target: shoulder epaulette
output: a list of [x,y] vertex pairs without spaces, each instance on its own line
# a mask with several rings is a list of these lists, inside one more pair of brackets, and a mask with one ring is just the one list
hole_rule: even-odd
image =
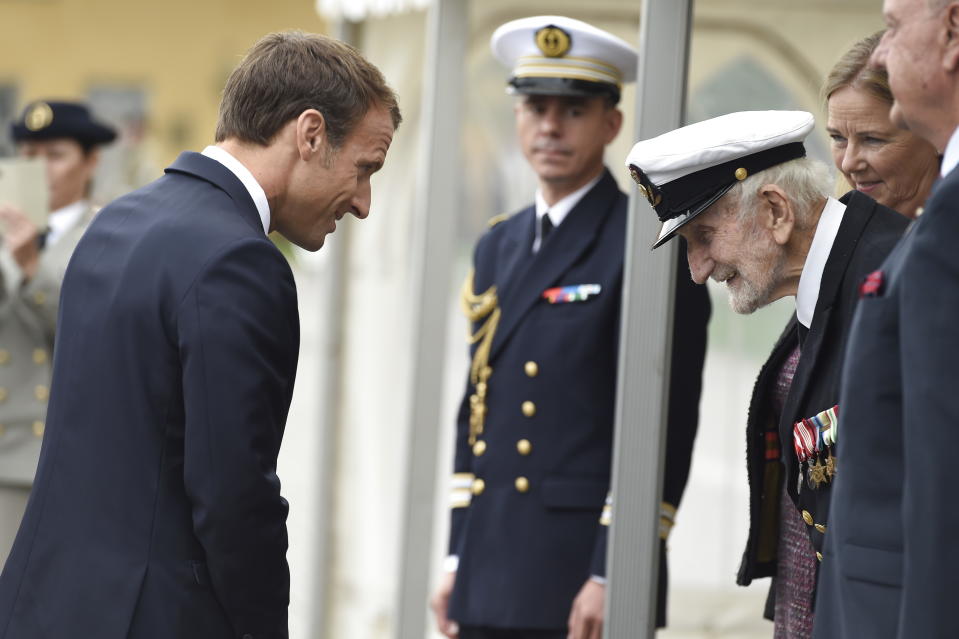
[[497,215],[489,219],[487,223],[488,227],[491,228],[504,221],[510,217],[510,214],[506,213],[502,213],[504,214]]

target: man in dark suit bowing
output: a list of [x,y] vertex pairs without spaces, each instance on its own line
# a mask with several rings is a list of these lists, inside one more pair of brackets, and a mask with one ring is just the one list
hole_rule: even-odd
[[46,433],[31,500],[0,582],[0,638],[11,639],[86,637],[101,639],[280,639],[288,637],[287,502],[281,497],[276,462],[294,382],[299,333],[295,285],[288,263],[266,235],[273,229],[306,250],[318,250],[343,214],[366,218],[370,203],[370,175],[382,166],[400,117],[396,99],[378,70],[347,45],[318,35],[290,32],[264,36],[230,76],[222,97],[215,147],[181,155],[159,180],[114,202],[97,215],[76,249],[64,280]]
[[853,322],[842,380],[842,412],[840,418],[840,470],[835,487],[819,594],[814,637],[822,639],[865,637],[884,639],[959,637],[959,619],[955,604],[959,583],[959,513],[955,506],[957,492],[956,451],[959,446],[959,397],[956,368],[959,357],[959,251],[959,56],[959,4],[942,0],[886,0],[883,13],[888,27],[871,61],[887,70],[894,100],[892,120],[927,139],[942,153],[941,179],[933,188],[922,213],[887,260],[861,282],[861,299]]
[[[471,323],[471,370],[457,422],[448,566],[432,604],[442,633],[459,639],[564,638],[583,639],[601,634],[605,589],[606,531],[614,509],[608,498],[612,447],[627,198],[604,166],[603,151],[619,132],[623,114],[617,109],[621,84],[635,78],[637,55],[627,43],[588,24],[556,15],[515,20],[500,27],[492,37],[493,54],[513,71],[508,86],[518,96],[514,111],[520,145],[539,182],[534,205],[506,219],[498,218],[475,247],[474,269],[463,288],[463,307]],[[679,339],[674,350],[661,531],[663,547],[687,478],[696,425],[709,307],[707,294],[680,277],[676,298]],[[665,621],[665,564],[660,570],[660,625]],[[686,264],[681,258],[676,267],[684,273]]]
[[808,638],[812,632],[814,588],[827,522],[830,488],[836,472],[835,429],[842,357],[862,277],[876,267],[890,251],[908,223],[904,217],[855,191],[838,200],[828,197],[834,180],[826,165],[805,157],[803,141],[814,125],[813,115],[805,112],[768,111],[733,113],[685,127],[636,145],[626,161],[663,223],[656,247],[678,233],[686,239],[692,278],[701,285],[709,278],[726,283],[734,312],[750,313],[784,296],[795,296],[796,311],[763,368],[753,392],[747,426],[747,464],[750,487],[750,533],[737,582],[745,586],[754,578],[776,575],[766,614],[774,617],[777,637]]

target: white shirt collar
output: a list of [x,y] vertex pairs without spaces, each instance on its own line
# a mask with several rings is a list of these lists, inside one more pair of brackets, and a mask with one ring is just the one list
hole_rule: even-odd
[[957,128],[950,138],[944,151],[940,169],[940,172],[943,178],[954,169],[959,163],[959,128]]
[[796,312],[798,321],[808,329],[811,325],[820,291],[823,272],[841,223],[846,206],[834,198],[829,197],[821,215],[803,267],[796,297]]
[[206,147],[201,154],[219,162],[231,171],[242,183],[249,193],[256,207],[262,222],[264,233],[268,234],[271,220],[271,212],[265,192],[248,169],[237,159],[221,147],[212,145]]
[[47,247],[53,246],[62,236],[78,224],[86,211],[90,208],[90,203],[85,200],[78,200],[78,201],[56,210],[50,213],[47,220],[48,230],[44,245]]
[[533,251],[538,251],[541,243],[540,233],[541,229],[540,221],[547,212],[554,228],[559,226],[570,212],[586,194],[604,176],[602,171],[596,177],[579,189],[563,198],[552,206],[547,204],[539,188],[535,194],[536,223]]

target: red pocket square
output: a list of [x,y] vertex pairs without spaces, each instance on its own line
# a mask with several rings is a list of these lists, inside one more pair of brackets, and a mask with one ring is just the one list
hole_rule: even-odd
[[877,297],[883,294],[884,286],[884,275],[881,270],[877,270],[867,275],[860,287],[860,298],[867,297]]

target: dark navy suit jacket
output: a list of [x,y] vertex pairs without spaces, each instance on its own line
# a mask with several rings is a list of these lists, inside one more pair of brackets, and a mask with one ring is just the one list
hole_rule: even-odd
[[[459,413],[454,472],[481,480],[484,488],[467,506],[453,508],[450,552],[461,557],[448,616],[464,625],[515,628],[565,629],[572,601],[591,574],[605,575],[606,528],[600,521],[610,481],[627,200],[608,171],[549,236],[537,254],[531,254],[536,211],[529,207],[494,227],[477,242],[473,291],[478,294],[495,285],[502,313],[488,361],[493,370],[488,384],[487,415],[479,453],[468,444],[470,398],[477,390],[469,383]],[[676,507],[685,487],[696,428],[709,307],[708,292],[691,281],[683,250],[678,262],[674,344],[664,500]],[[597,283],[602,289],[584,301],[552,304],[542,297],[546,288]],[[661,562],[659,623],[664,621],[666,570]],[[524,401],[535,405],[535,414],[523,414]],[[519,451],[519,440],[531,443],[527,455]],[[528,481],[527,491],[517,490],[518,477]],[[535,375],[527,373],[527,362],[536,363]],[[471,326],[475,332],[485,319]]]
[[838,477],[833,489],[830,524],[821,576],[814,636],[820,639],[864,637],[942,639],[959,637],[956,597],[959,590],[959,511],[957,504],[956,452],[959,448],[959,331],[955,328],[959,309],[959,172],[954,171],[935,186],[923,213],[880,269],[877,290],[860,300],[852,329],[842,381]]
[[67,637],[106,639],[285,639],[289,590],[285,501],[274,468],[293,388],[299,335],[295,286],[288,263],[265,235],[256,208],[242,183],[220,163],[195,153],[183,153],[162,178],[102,209],[77,247],[63,283],[48,420],[36,481],[18,537],[0,579],[0,639],[61,639]]
[[[740,585],[748,585],[753,578],[775,575],[778,548],[781,495],[784,487],[802,513],[815,552],[821,552],[827,525],[831,485],[827,482],[814,489],[806,481],[793,446],[793,425],[799,420],[812,417],[840,403],[840,416],[844,412],[840,400],[840,379],[845,349],[862,279],[880,265],[896,244],[908,224],[907,218],[855,190],[841,198],[846,208],[823,271],[819,294],[809,330],[802,343],[801,356],[781,415],[774,410],[772,399],[781,369],[799,342],[797,318],[792,316],[761,372],[753,389],[747,424],[747,466],[750,489],[750,532],[737,580]],[[771,455],[770,433],[778,433],[780,456]],[[766,615],[772,617],[772,600],[771,596]]]

